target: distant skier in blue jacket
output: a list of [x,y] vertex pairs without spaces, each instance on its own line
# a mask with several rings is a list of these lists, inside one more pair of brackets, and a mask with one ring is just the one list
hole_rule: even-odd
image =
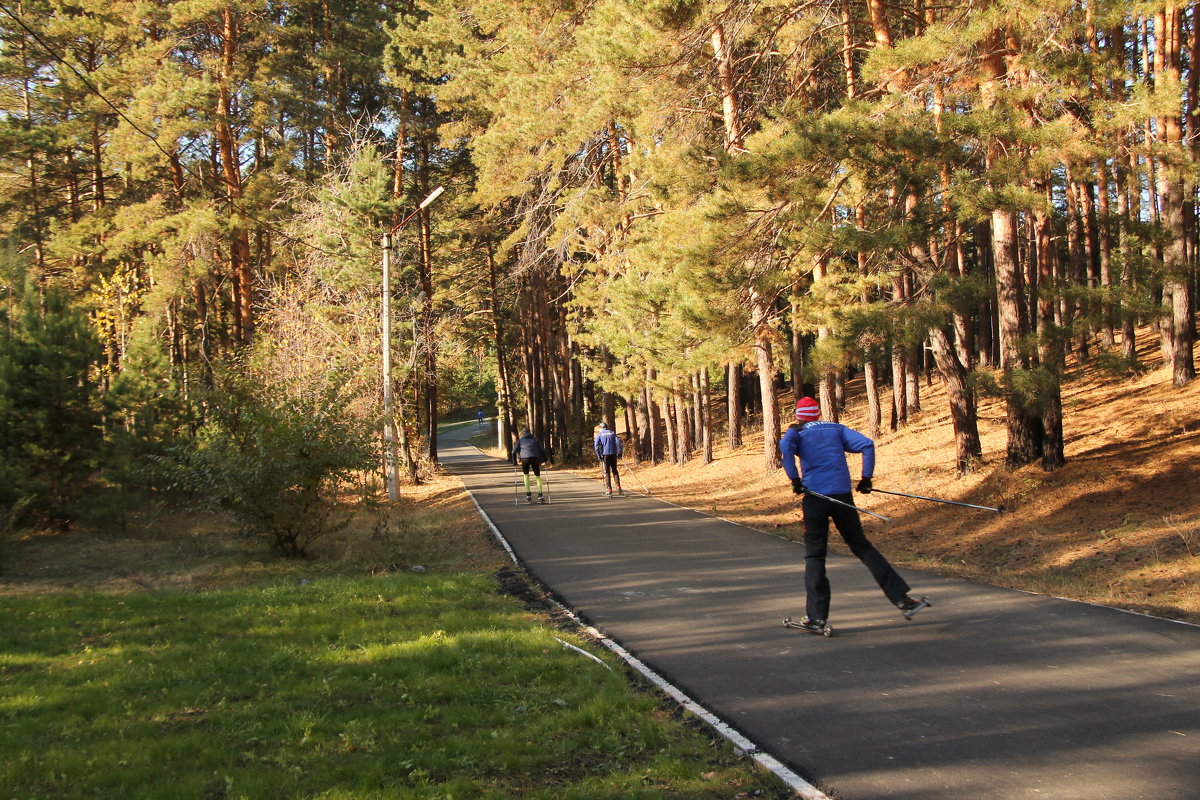
[[[806,397],[798,401],[795,409],[796,423],[788,428],[780,442],[784,471],[791,480],[794,493],[803,495],[805,538],[805,583],[807,599],[807,615],[799,624],[804,630],[826,634],[831,595],[826,569],[827,542],[831,518],[853,554],[866,565],[887,597],[909,619],[922,608],[931,605],[927,598],[914,599],[908,595],[910,587],[885,558],[866,538],[851,492],[851,478],[845,455],[849,452],[862,453],[862,477],[856,488],[861,493],[870,493],[875,463],[874,444],[870,438],[841,424],[820,420],[820,407],[816,400]],[[799,459],[800,474],[795,465]]]
[[624,495],[617,467],[617,461],[623,452],[623,446],[621,441],[614,431],[608,428],[607,423],[601,422],[597,433],[594,439],[594,449],[598,459],[604,466],[605,493],[607,497],[612,497],[612,480],[615,478],[617,494]]

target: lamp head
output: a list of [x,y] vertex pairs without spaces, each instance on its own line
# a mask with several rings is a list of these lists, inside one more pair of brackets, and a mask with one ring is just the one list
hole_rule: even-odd
[[420,204],[418,208],[423,209],[430,205],[435,200],[444,192],[444,187],[439,186],[431,192]]

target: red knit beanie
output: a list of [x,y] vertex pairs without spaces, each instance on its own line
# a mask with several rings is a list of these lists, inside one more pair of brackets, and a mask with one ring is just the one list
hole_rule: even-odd
[[818,403],[815,399],[808,397],[804,397],[797,402],[795,410],[795,417],[801,422],[806,422],[815,420],[820,417],[820,408]]

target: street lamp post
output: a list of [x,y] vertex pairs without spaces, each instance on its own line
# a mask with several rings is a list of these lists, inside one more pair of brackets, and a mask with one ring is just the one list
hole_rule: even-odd
[[381,309],[384,430],[383,429],[385,471],[389,501],[397,501],[399,497],[395,424],[393,408],[391,341],[391,269],[392,235],[420,211],[427,207],[443,193],[444,188],[439,186],[428,195],[415,210],[397,224],[381,238],[382,256],[382,278]]

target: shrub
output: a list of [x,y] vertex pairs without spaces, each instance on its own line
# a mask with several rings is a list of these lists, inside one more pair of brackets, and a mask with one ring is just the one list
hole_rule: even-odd
[[204,505],[225,511],[240,522],[246,534],[265,537],[276,551],[287,557],[303,556],[313,540],[343,528],[350,516],[339,501],[339,492],[355,472],[370,468],[378,455],[371,434],[357,421],[342,413],[347,401],[344,391],[333,385],[289,391],[292,387],[268,386],[250,377],[224,377],[223,386],[205,399],[205,420],[192,443],[174,449],[171,460],[176,471],[176,485],[194,494]]

